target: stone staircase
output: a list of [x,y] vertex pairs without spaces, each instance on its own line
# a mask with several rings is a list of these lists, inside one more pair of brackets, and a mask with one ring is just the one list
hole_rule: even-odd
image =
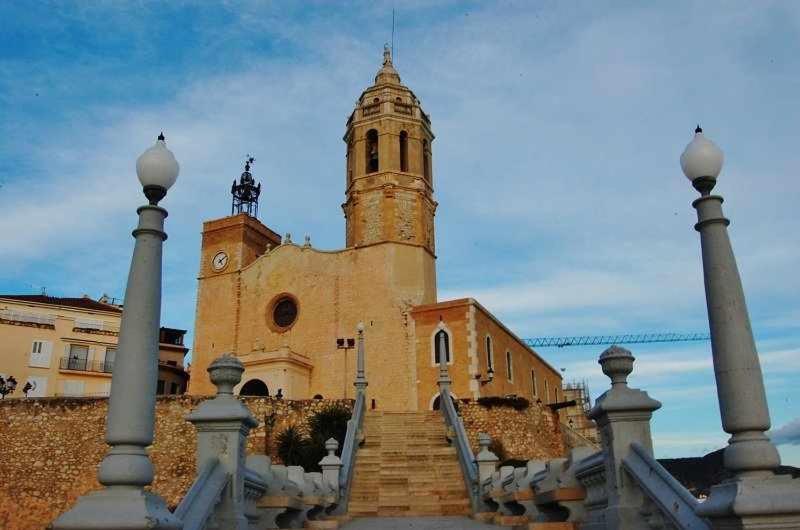
[[365,436],[365,444],[358,450],[349,505],[349,516],[354,517],[440,516],[465,515],[470,514],[470,503],[457,458],[456,449],[448,444],[445,437],[445,427],[441,412],[370,412],[365,415],[363,427]]

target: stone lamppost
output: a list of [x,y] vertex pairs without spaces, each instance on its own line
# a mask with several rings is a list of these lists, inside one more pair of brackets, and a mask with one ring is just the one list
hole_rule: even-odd
[[691,203],[697,211],[698,221],[694,228],[700,233],[704,277],[714,370],[723,430],[732,435],[724,453],[724,465],[736,478],[712,487],[709,498],[699,508],[698,513],[711,519],[715,528],[800,528],[800,480],[793,480],[786,476],[776,476],[773,471],[781,464],[777,449],[765,433],[771,426],[763,378],[751,328],[741,281],[728,234],[729,220],[722,215],[722,196],[711,194],[723,164],[723,152],[703,135],[702,129],[698,125],[693,139],[687,146],[680,158],[682,170],[702,196]]
[[144,152],[136,161],[137,174],[149,203],[138,208],[139,224],[133,232],[135,243],[126,289],[106,425],[106,441],[111,447],[100,465],[98,479],[105,488],[81,497],[73,508],[59,517],[52,525],[54,529],[153,530],[180,529],[184,525],[169,511],[163,499],[143,489],[153,482],[154,473],[146,448],[153,443],[161,299],[162,245],[167,236],[163,229],[167,211],[157,205],[177,179],[180,167],[160,134],[155,144]]

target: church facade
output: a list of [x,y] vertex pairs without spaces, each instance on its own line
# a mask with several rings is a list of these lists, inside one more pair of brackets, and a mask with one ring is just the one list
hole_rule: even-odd
[[[386,49],[383,63],[372,84],[362,94],[346,125],[346,185],[343,209],[346,221],[346,248],[329,252],[280,236],[257,219],[251,209],[241,210],[241,190],[254,183],[248,167],[232,190],[240,205],[230,216],[205,222],[203,226],[190,394],[211,394],[214,389],[205,370],[212,360],[225,352],[234,352],[246,367],[239,393],[281,395],[287,399],[346,398],[354,396],[355,349],[352,342],[358,322],[364,322],[369,407],[391,411],[422,410],[437,407],[438,356],[445,355],[449,362],[453,393],[460,398],[515,395],[549,403],[561,400],[561,375],[474,299],[437,301],[434,223],[435,211],[431,122],[414,93],[402,83]],[[251,194],[257,199],[260,187]]]

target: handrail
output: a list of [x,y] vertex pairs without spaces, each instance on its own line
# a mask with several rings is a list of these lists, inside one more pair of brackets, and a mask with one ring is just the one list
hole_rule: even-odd
[[575,429],[566,423],[560,421],[561,430],[566,434],[574,436],[584,442],[585,442],[586,446],[592,448],[596,450],[600,450],[600,444],[586,437]]
[[217,458],[209,461],[198,475],[194,482],[173,513],[183,522],[183,530],[202,530],[205,526],[220,498],[222,492],[230,480],[230,474],[225,471]]
[[622,461],[622,465],[634,479],[638,485],[659,509],[661,513],[669,518],[679,530],[710,530],[711,526],[707,521],[697,515],[695,510],[700,504],[664,467],[655,460],[644,447],[634,441],[630,446],[632,450]]
[[347,423],[347,430],[341,454],[342,464],[339,477],[339,491],[340,489],[339,502],[336,511],[338,513],[346,513],[348,507],[353,471],[355,466],[356,454],[358,447],[357,436],[362,427],[366,400],[364,389],[357,389],[353,411],[350,419]]
[[467,491],[470,497],[473,512],[480,512],[482,501],[479,494],[478,474],[477,467],[474,455],[469,444],[468,439],[463,423],[456,410],[447,387],[440,387],[440,406],[446,425],[454,430],[455,438],[455,444],[458,458]]

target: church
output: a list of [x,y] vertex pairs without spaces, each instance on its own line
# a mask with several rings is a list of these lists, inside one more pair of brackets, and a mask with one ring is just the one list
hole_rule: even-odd
[[387,48],[373,84],[364,90],[345,126],[346,170],[345,200],[342,206],[346,222],[345,249],[321,250],[306,242],[294,242],[289,234],[283,237],[257,219],[259,188],[247,165],[238,183],[234,182],[232,215],[203,223],[190,394],[211,394],[215,391],[206,370],[212,360],[227,352],[233,352],[246,367],[238,392],[244,395],[279,395],[287,399],[352,398],[354,393],[356,327],[363,322],[366,351],[367,404],[372,410],[409,411],[438,409],[438,364],[442,354],[448,362],[454,397],[475,399],[485,396],[518,396],[549,404],[563,399],[560,373],[473,298],[440,301],[437,296],[434,180],[432,158],[433,135],[430,118],[412,90],[403,85]]

